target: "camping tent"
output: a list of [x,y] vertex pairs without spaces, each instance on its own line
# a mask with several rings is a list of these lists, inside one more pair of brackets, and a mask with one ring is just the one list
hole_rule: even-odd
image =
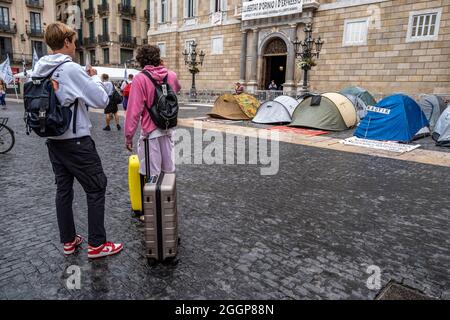
[[361,122],[355,132],[355,137],[374,140],[391,141],[410,142],[416,138],[419,132],[423,132],[428,129],[428,120],[417,103],[411,98],[405,95],[398,94],[387,97],[382,100],[375,106],[369,106],[367,115]]
[[224,94],[218,97],[215,102],[212,111],[207,114],[213,117],[228,119],[231,120],[251,120],[255,116],[258,109],[260,105],[260,103],[255,97],[248,94],[243,93],[238,95],[232,94]]
[[[117,81],[124,80],[125,72],[125,68],[117,68],[103,67],[99,67],[93,66],[97,70],[97,74],[101,76],[103,74],[108,74],[111,81]],[[135,75],[139,73],[141,71],[134,69],[127,69],[127,75],[131,74]],[[22,79],[26,79],[23,72],[14,75],[15,78]],[[27,70],[27,75],[31,75],[32,70]],[[83,69],[86,67],[82,67]]]
[[376,105],[376,101],[372,95],[366,90],[362,88],[355,86],[350,86],[352,87],[347,87],[343,89],[340,93],[346,95],[352,95],[357,97],[361,99],[367,106],[369,105],[373,106]]
[[450,107],[449,105],[442,113],[437,122],[432,136],[435,141],[437,146],[446,147],[450,147]]
[[356,96],[352,95],[345,95],[352,103],[356,111],[358,122],[359,123],[361,119],[362,119],[366,116],[367,112],[367,106],[365,102],[363,100]]
[[307,127],[317,129],[333,131],[344,131],[356,125],[357,119],[355,108],[350,100],[342,94],[332,92],[305,98],[294,111],[290,126],[294,126]]
[[273,123],[290,123],[292,119],[292,115],[294,111],[298,104],[297,100],[291,97],[287,96],[279,96],[273,101],[268,101],[264,103],[260,106],[256,115],[252,121],[256,123],[270,124]]
[[435,95],[425,95],[419,100],[419,105],[421,108],[430,124],[431,131],[433,131],[436,124],[441,114],[445,109],[447,107],[445,103],[443,98]]

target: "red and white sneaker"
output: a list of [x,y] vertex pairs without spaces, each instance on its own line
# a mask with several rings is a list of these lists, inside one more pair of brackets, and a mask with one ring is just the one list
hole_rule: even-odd
[[78,247],[82,244],[83,240],[83,239],[80,235],[76,235],[75,240],[72,242],[68,243],[64,243],[64,254],[66,255],[70,255],[74,253],[77,247]]
[[90,246],[88,248],[88,258],[94,259],[112,255],[119,253],[123,248],[123,244],[117,244],[110,242],[106,242],[106,243],[98,247],[94,247]]

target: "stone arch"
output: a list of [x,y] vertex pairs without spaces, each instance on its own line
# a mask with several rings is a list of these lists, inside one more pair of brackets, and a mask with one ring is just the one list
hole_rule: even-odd
[[258,55],[260,56],[264,55],[264,52],[267,46],[268,45],[269,45],[271,41],[277,38],[279,38],[284,41],[285,45],[286,43],[287,53],[288,53],[294,50],[293,46],[291,42],[287,36],[284,33],[280,32],[275,32],[269,34],[262,39],[258,49]]

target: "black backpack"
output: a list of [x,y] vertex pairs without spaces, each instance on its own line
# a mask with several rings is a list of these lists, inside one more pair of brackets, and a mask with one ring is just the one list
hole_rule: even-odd
[[24,98],[26,133],[28,136],[33,130],[39,137],[48,137],[61,136],[69,129],[72,118],[72,111],[70,108],[75,105],[73,115],[73,133],[76,134],[76,121],[78,106],[78,99],[68,107],[62,107],[56,96],[52,83],[52,75],[61,65],[70,61],[66,61],[57,66],[49,76],[41,78],[33,77],[31,81],[24,84]]
[[175,127],[177,124],[178,111],[179,109],[177,97],[175,93],[167,82],[167,75],[164,79],[161,85],[156,82],[148,72],[144,70],[143,72],[152,82],[155,88],[155,96],[153,104],[151,108],[146,107],[149,112],[151,118],[158,128],[166,130]]

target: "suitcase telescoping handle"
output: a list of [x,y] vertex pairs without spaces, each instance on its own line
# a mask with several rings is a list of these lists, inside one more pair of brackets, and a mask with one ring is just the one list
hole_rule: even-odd
[[149,137],[146,137],[142,140],[144,140],[145,156],[144,154],[145,160],[146,177],[146,181],[149,182],[150,182],[150,162],[149,141]]

